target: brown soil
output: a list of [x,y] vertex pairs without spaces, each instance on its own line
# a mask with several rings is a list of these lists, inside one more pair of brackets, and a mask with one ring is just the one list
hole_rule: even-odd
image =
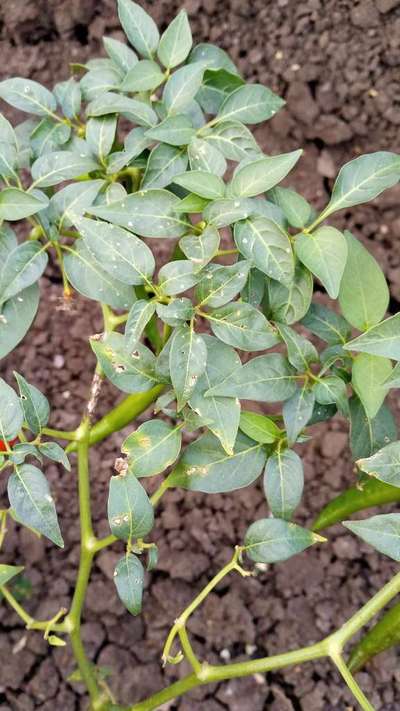
[[[185,0],[197,41],[214,41],[228,50],[247,78],[263,82],[287,98],[287,108],[271,122],[257,129],[257,137],[268,152],[281,152],[302,145],[306,151],[292,183],[319,207],[340,164],[362,151],[399,148],[400,0],[229,0]],[[154,536],[160,547],[159,569],[149,576],[142,618],[128,617],[115,597],[112,576],[117,547],[98,556],[88,595],[83,632],[90,654],[97,663],[114,670],[109,682],[122,703],[137,700],[188,670],[175,667],[161,670],[160,651],[169,627],[182,608],[227,559],[249,523],[267,512],[260,488],[253,486],[237,494],[208,496],[171,492],[164,498]],[[271,568],[251,581],[232,576],[213,593],[189,624],[196,650],[212,662],[271,654],[313,642],[334,629],[390,577],[395,565],[337,527],[331,531],[329,543]],[[113,0],[0,0],[0,77],[23,74],[48,84],[67,75],[69,61],[80,61],[99,52],[103,33],[120,36]],[[52,271],[43,280],[43,301],[33,330],[2,368],[2,375],[10,380],[13,367],[45,391],[53,406],[52,425],[74,427],[85,400],[93,357],[87,345],[87,337],[101,328],[96,305],[78,299],[73,315],[57,310],[61,287]],[[6,605],[0,605],[0,711],[30,711],[34,709],[72,711],[85,708],[87,701],[78,685],[71,686],[66,680],[73,667],[69,649],[49,649],[38,633],[26,633]],[[183,711],[329,711],[352,708],[352,700],[334,670],[324,661],[302,667],[202,688],[165,708]],[[27,565],[26,576],[32,586],[25,605],[39,618],[49,617],[70,600],[77,562],[79,537],[75,477],[54,464],[45,468],[56,496],[67,547],[63,553],[24,530],[11,530],[5,545],[6,558]],[[318,425],[313,440],[304,449],[307,482],[304,500],[296,519],[308,525],[323,504],[353,479],[345,425],[338,418],[328,426]],[[400,236],[399,189],[393,189],[370,206],[357,208],[338,219],[361,237],[384,266],[391,287],[394,311],[400,300],[400,254],[395,242]],[[396,651],[384,655],[358,678],[378,711],[394,711],[399,708],[400,676]],[[95,522],[99,532],[108,533],[105,509],[107,484],[123,435],[119,434],[91,452]],[[143,2],[163,27],[179,7],[178,1]],[[118,392],[106,385],[99,407],[102,411],[115,402]]]

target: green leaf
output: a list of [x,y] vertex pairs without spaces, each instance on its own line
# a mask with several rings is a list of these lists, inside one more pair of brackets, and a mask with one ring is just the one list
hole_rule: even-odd
[[44,119],[36,126],[31,135],[31,144],[35,157],[37,157],[55,151],[69,140],[71,133],[71,127],[65,124],[55,122],[51,119]]
[[394,153],[382,151],[361,156],[345,164],[341,169],[334,185],[330,202],[323,212],[324,218],[340,209],[346,208],[372,200],[386,189],[396,184],[400,178],[400,156]]
[[199,306],[218,307],[222,306],[233,299],[242,289],[246,282],[250,266],[246,261],[240,261],[230,266],[218,266],[214,264],[208,265],[202,272],[202,278],[196,289],[196,296]]
[[184,325],[176,329],[171,339],[171,346],[169,358],[169,362],[172,384],[177,397],[177,406],[179,412],[190,398],[194,390],[198,380],[205,370],[207,358],[207,349],[204,341],[202,337],[194,332],[192,327]]
[[222,121],[231,120],[239,121],[246,124],[254,124],[259,123],[272,117],[285,103],[282,99],[267,88],[259,84],[247,84],[237,89],[225,99],[219,111],[217,118],[218,122]]
[[90,118],[86,125],[86,140],[92,152],[97,156],[101,163],[104,163],[105,158],[111,151],[115,138],[117,123],[116,117],[111,115],[95,118]]
[[400,312],[369,329],[366,332],[344,345],[344,349],[364,352],[373,355],[378,355],[397,360],[400,360]]
[[40,84],[31,80],[17,77],[5,80],[0,83],[0,97],[13,107],[25,112],[40,116],[44,116],[55,113],[56,108],[56,100],[52,93]]
[[262,444],[271,444],[281,437],[281,431],[272,419],[261,414],[249,411],[242,411],[240,417],[240,422],[239,426],[241,431],[253,440]]
[[179,246],[186,257],[191,261],[196,272],[202,269],[213,257],[218,249],[220,241],[219,233],[217,229],[210,224],[200,235],[190,234],[186,235],[180,239]]
[[206,315],[214,335],[222,341],[236,348],[250,352],[267,349],[279,343],[279,338],[271,325],[267,320],[263,314],[250,304],[236,302],[227,305]]
[[278,330],[287,347],[288,359],[292,366],[301,372],[306,372],[309,368],[311,364],[319,361],[319,355],[314,345],[303,336],[284,324],[278,324]]
[[299,435],[310,421],[313,414],[315,402],[315,393],[304,384],[303,386],[296,391],[292,397],[284,402],[283,408],[282,412],[289,446],[295,443]]
[[186,109],[197,93],[201,85],[204,71],[204,66],[200,63],[193,63],[183,67],[174,72],[168,80],[163,93],[163,101],[169,115],[179,114]]
[[34,284],[10,299],[1,307],[0,326],[0,358],[4,358],[22,340],[32,323],[37,311],[39,302],[39,289],[37,284]]
[[[121,82],[121,76],[119,70],[113,66],[102,67],[101,68],[97,68],[90,71],[81,79],[80,86],[83,98],[86,102],[93,101],[102,96],[105,92],[112,91],[113,89],[117,90]],[[110,60],[103,60],[106,62]]]
[[352,454],[355,460],[365,457],[369,457],[388,443],[397,439],[397,430],[396,423],[392,414],[387,406],[383,404],[377,414],[372,420],[368,418],[360,401],[355,395],[350,400],[350,442]]
[[193,491],[200,491],[206,493],[225,493],[243,488],[254,482],[260,474],[265,463],[265,453],[261,445],[255,443],[240,433],[237,438],[233,455],[229,455],[223,450],[219,441],[212,433],[206,433],[186,448],[177,466],[167,479],[169,486],[178,487]]
[[142,599],[144,583],[144,571],[143,566],[139,558],[135,555],[131,553],[126,553],[124,557],[117,563],[114,574],[114,580],[119,598],[129,612],[135,616],[141,613],[142,606]]
[[343,521],[343,525],[377,550],[395,560],[400,562],[400,514],[392,513],[388,514],[377,515],[361,521]]
[[153,188],[162,188],[175,181],[175,177],[183,171],[185,171],[188,163],[187,150],[165,144],[160,144],[151,151],[148,161],[145,173],[142,180],[141,187],[146,189]]
[[3,142],[17,149],[18,145],[17,137],[13,127],[9,121],[0,113],[0,129],[2,138],[2,142]]
[[230,72],[223,68],[217,69],[207,69],[204,73],[202,85],[196,96],[196,99],[206,114],[217,114],[223,103],[227,97],[229,95],[238,88],[244,85],[244,80],[236,73]]
[[105,271],[125,284],[138,286],[149,282],[155,269],[155,260],[150,248],[140,239],[126,230],[107,223],[86,218],[81,218],[75,222],[84,240],[85,244]]
[[347,417],[349,414],[347,391],[346,383],[337,376],[332,375],[322,378],[315,386],[314,392],[317,402],[323,405],[336,404],[339,410]]
[[242,399],[269,402],[283,401],[292,396],[296,388],[296,380],[291,366],[283,355],[276,353],[272,353],[257,357],[240,366],[233,372],[207,392],[206,396],[220,395]]
[[39,451],[43,456],[44,456],[63,465],[66,470],[71,471],[71,466],[67,456],[64,450],[58,443],[54,442],[45,442],[37,446]]
[[10,505],[13,510],[18,521],[22,524],[36,530],[47,537],[58,546],[62,548],[64,545],[59,526],[54,501],[51,495],[48,483],[42,472],[36,467],[30,464],[25,464],[20,467],[16,467],[15,472],[11,474],[8,483],[8,494]]
[[225,192],[225,186],[224,182],[219,176],[203,171],[197,170],[199,171],[189,171],[175,177],[173,181],[176,184],[186,189],[190,192],[195,193],[205,198],[212,200],[223,197]]
[[192,46],[192,35],[186,11],[181,10],[164,32],[160,40],[157,52],[158,57],[161,63],[167,68],[172,68],[182,63],[187,57]]
[[103,37],[103,41],[104,47],[107,53],[116,66],[117,66],[125,73],[127,72],[137,64],[138,60],[136,53],[124,43],[117,40],[111,37]]
[[87,116],[92,117],[96,117],[111,114],[121,114],[129,120],[135,123],[139,126],[144,126],[149,128],[157,124],[158,120],[157,115],[153,109],[147,104],[142,101],[124,96],[113,92],[108,92],[102,94],[96,98],[87,106],[86,111]]
[[193,138],[188,146],[188,153],[191,171],[205,171],[219,176],[223,176],[227,168],[227,164],[225,158],[219,150],[204,140],[199,138]]
[[301,322],[307,329],[330,345],[343,344],[347,341],[351,333],[351,327],[342,316],[332,311],[325,306],[317,303],[312,303],[307,313],[303,318]]
[[11,187],[5,187],[0,193],[0,220],[16,221],[33,215],[46,208],[48,204],[47,198],[43,195],[43,199],[35,196],[17,188]]
[[84,155],[80,155],[72,151],[57,151],[52,153],[46,154],[36,160],[32,166],[31,173],[37,187],[44,187],[56,185],[67,180],[78,177],[83,174],[100,169],[98,163],[92,158]]
[[135,302],[130,309],[125,329],[125,342],[127,350],[134,349],[142,334],[147,324],[155,313],[156,305],[154,302],[142,299]]
[[140,343],[136,344],[135,352],[131,353],[126,347],[124,337],[118,333],[112,333],[104,340],[90,340],[91,346],[107,378],[118,388],[124,392],[144,392],[150,389],[159,382],[154,373],[155,358],[151,351]]
[[167,305],[159,303],[156,308],[157,310],[157,314],[163,322],[173,327],[179,326],[183,324],[183,322],[188,321],[193,317],[194,311],[192,303],[189,298],[184,297],[173,300]]
[[116,279],[106,272],[97,261],[92,253],[87,247],[83,239],[75,241],[73,246],[64,257],[64,266],[67,277],[70,282],[78,292],[91,299],[105,303],[115,308],[121,309],[125,309],[129,308],[135,299],[133,288]]
[[324,541],[326,540],[314,533],[295,524],[279,519],[261,519],[252,524],[247,530],[245,538],[245,549],[248,556],[255,562],[270,563],[287,560],[294,555],[301,552],[315,543]]
[[188,223],[175,214],[174,209],[179,202],[179,198],[166,190],[147,190],[129,195],[124,199],[110,205],[90,209],[90,213],[95,215],[114,224],[129,228],[139,235],[150,238],[155,237],[173,238],[182,236],[188,230]]
[[254,268],[250,269],[248,279],[241,293],[241,299],[245,302],[257,308],[262,302],[265,290],[265,278],[262,272]]
[[204,132],[204,140],[212,146],[215,146],[222,154],[228,160],[240,161],[245,160],[261,152],[257,143],[249,129],[238,121],[223,121],[210,129],[208,132]]
[[251,197],[259,195],[269,190],[282,180],[290,171],[297,162],[302,154],[302,150],[298,150],[290,153],[275,156],[265,157],[260,157],[253,161],[249,162],[248,159],[243,166],[239,165],[236,170],[230,185],[230,192],[231,196],[244,197]]
[[392,365],[389,359],[364,353],[361,353],[354,359],[352,367],[352,384],[354,389],[361,401],[369,419],[373,419],[378,412],[384,400],[389,389],[385,382],[392,372]]
[[340,288],[339,297],[340,308],[344,316],[350,324],[359,330],[363,331],[380,322],[384,316],[389,304],[389,290],[383,273],[376,261],[359,241],[357,241],[350,232],[344,231],[348,246],[348,257]]
[[24,413],[24,418],[29,428],[35,435],[39,434],[48,421],[50,413],[50,407],[47,398],[34,386],[28,383],[21,375],[14,371],[14,375],[18,385]]
[[153,91],[164,82],[164,75],[158,64],[156,62],[149,60],[141,60],[132,68],[127,73],[120,87],[121,91],[126,92],[138,92]]
[[263,217],[255,217],[236,223],[234,231],[235,243],[242,254],[248,259],[261,271],[277,281],[289,286],[293,280],[295,264],[290,241],[287,235],[278,228],[274,222]]
[[17,166],[17,152],[16,147],[12,144],[8,144],[3,141],[0,141],[0,176],[17,181],[17,174],[16,170]]
[[313,278],[311,273],[298,261],[295,267],[293,282],[288,286],[271,279],[267,279],[267,305],[268,303],[267,315],[270,319],[282,322],[291,325],[303,318],[309,310],[313,293]]
[[289,520],[300,502],[304,486],[304,478],[303,465],[299,456],[292,450],[287,449],[285,450],[278,450],[268,458],[264,474],[264,490],[270,508],[273,515],[278,518]]
[[73,119],[77,117],[80,111],[81,105],[81,93],[80,86],[72,76],[70,79],[55,85],[54,90],[54,95],[65,117],[69,119]]
[[400,487],[400,442],[396,441],[388,444],[369,457],[360,459],[356,462],[358,467],[364,472],[386,483],[396,487]]
[[321,282],[332,299],[338,298],[342,277],[345,269],[348,252],[346,237],[334,227],[324,226],[309,234],[301,234],[297,236],[294,247],[297,255],[300,260]]
[[400,387],[400,366],[398,362],[393,369],[390,375],[385,382],[385,383],[388,387],[389,388],[396,388]]
[[221,48],[215,45],[208,43],[200,43],[194,47],[189,56],[189,62],[202,62],[206,69],[218,69],[223,68],[232,73],[238,73],[237,69],[227,53]]
[[216,383],[220,381],[227,373],[232,371],[241,363],[236,351],[211,336],[205,335],[203,336],[207,349],[207,363],[205,372],[199,379],[189,402],[190,407],[200,418],[202,426],[206,425],[219,440],[223,448],[228,454],[232,454],[238,431],[240,414],[240,404],[237,399],[225,397],[205,397],[205,393]]
[[147,148],[153,143],[152,139],[147,136],[147,130],[143,127],[138,126],[130,131],[125,138],[124,145],[124,150],[113,153],[107,158],[107,174],[111,175],[121,170],[133,160],[137,157]]
[[190,142],[196,134],[196,132],[188,116],[184,114],[180,114],[168,117],[157,126],[147,131],[146,136],[157,141],[175,146],[181,146],[189,144]]
[[5,585],[16,576],[24,570],[24,566],[14,566],[12,565],[0,564],[0,587]]
[[29,456],[35,457],[37,459],[42,463],[43,459],[37,447],[33,445],[28,442],[19,442],[21,443],[14,444],[12,448],[12,453],[9,460],[18,465],[24,463],[25,459]]
[[45,270],[48,260],[47,254],[42,244],[36,241],[26,241],[19,245],[9,253],[7,257],[4,261],[0,273],[0,302],[4,302],[18,294],[24,289],[30,286],[38,280]]
[[253,213],[252,205],[248,199],[235,200],[229,199],[218,199],[208,204],[204,211],[203,217],[208,223],[212,223],[217,228],[221,228],[245,219]]
[[51,216],[51,220],[58,223],[60,229],[67,228],[72,224],[76,222],[77,218],[81,218],[86,211],[94,202],[100,190],[106,183],[102,180],[89,180],[82,183],[75,183],[68,185],[57,192],[51,197],[49,205],[49,213]]
[[108,504],[108,517],[111,530],[114,535],[119,539],[127,541],[133,539],[143,538],[152,530],[154,523],[154,512],[146,491],[132,472],[129,471],[123,475],[113,476],[110,480]]
[[304,228],[310,220],[312,213],[312,206],[298,193],[291,189],[276,186],[268,192],[268,198],[281,208],[286,218],[291,226],[300,229]]
[[188,214],[198,213],[202,213],[209,202],[208,200],[194,194],[189,194],[179,202],[174,209],[175,212],[179,214],[185,213]]
[[13,440],[18,434],[22,427],[23,421],[23,411],[21,403],[16,393],[4,380],[0,378],[0,436],[3,441]]
[[158,46],[159,40],[159,33],[156,25],[153,19],[136,3],[131,0],[118,0],[118,13],[121,24],[129,41],[140,54],[145,57],[152,58]]
[[151,420],[140,425],[137,430],[128,436],[125,440],[122,446],[122,452],[128,456],[129,470],[137,477],[146,477],[155,475],[162,472],[175,462],[178,456],[181,448],[181,433],[179,428],[170,425],[160,420]]

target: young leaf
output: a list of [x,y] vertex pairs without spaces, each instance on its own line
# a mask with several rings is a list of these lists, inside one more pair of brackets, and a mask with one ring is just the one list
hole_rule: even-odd
[[130,613],[135,616],[141,613],[142,606],[142,599],[144,583],[144,571],[143,566],[139,558],[135,555],[131,553],[126,553],[124,557],[118,562],[114,572],[114,580],[119,598]]
[[62,464],[67,471],[71,471],[71,466],[67,456],[64,450],[58,443],[54,442],[44,442],[38,446],[39,453],[52,460]]
[[101,163],[104,163],[106,157],[111,151],[115,138],[117,123],[116,117],[112,115],[108,115],[103,117],[91,118],[89,119],[86,125],[86,140],[90,149],[98,158]]
[[291,325],[303,318],[308,311],[310,307],[313,291],[313,278],[311,273],[298,261],[295,267],[293,282],[288,286],[274,280],[268,279],[266,284],[267,290],[267,297],[266,301],[268,318]]
[[207,43],[200,43],[194,47],[190,54],[188,61],[189,63],[196,62],[202,62],[206,69],[218,69],[223,68],[232,73],[238,73],[237,69],[227,53],[221,48],[215,45]]
[[342,279],[339,294],[339,301],[341,310],[344,316],[350,324],[359,330],[363,331],[380,322],[384,316],[389,304],[389,290],[383,272],[376,261],[365,248],[349,231],[345,231],[348,248],[348,256],[344,273]]
[[163,100],[169,116],[181,113],[185,109],[186,109],[197,93],[201,85],[204,71],[204,66],[200,63],[194,63],[185,66],[179,69],[171,75],[165,87],[163,94]]
[[170,486],[182,488],[193,491],[200,491],[206,493],[224,493],[243,488],[254,482],[260,474],[265,463],[266,455],[261,445],[254,442],[240,433],[237,438],[233,454],[229,455],[223,450],[219,441],[213,434],[209,433],[203,435],[185,449],[182,456],[173,472],[169,476],[167,480]]
[[206,114],[217,114],[227,96],[245,83],[241,77],[236,72],[232,73],[222,68],[218,69],[207,69],[204,73],[202,85],[196,96],[196,99]]
[[369,329],[366,332],[344,345],[345,350],[352,350],[364,352],[373,355],[378,355],[397,360],[400,360],[400,312]]
[[276,332],[263,314],[250,304],[236,302],[227,305],[206,315],[214,335],[222,341],[236,348],[247,351],[254,351],[267,349],[279,343],[279,338]]
[[209,144],[217,148],[227,160],[241,161],[252,157],[261,152],[257,143],[249,129],[238,121],[224,121],[211,128],[208,132],[204,132],[204,140]]
[[192,325],[189,327],[185,325],[176,329],[171,340],[171,346],[169,358],[169,363],[172,383],[177,397],[177,402],[178,412],[183,407],[190,398],[196,386],[198,379],[203,373],[206,367],[207,355],[207,349],[203,338],[194,332]]
[[400,469],[399,465],[400,449],[400,442],[396,441],[388,444],[369,457],[357,460],[357,466],[364,472],[386,483],[396,487],[400,487]]
[[132,287],[127,285],[113,277],[104,270],[95,258],[93,253],[87,248],[83,238],[75,242],[73,246],[64,257],[64,266],[67,277],[76,290],[88,298],[105,303],[117,309],[126,309],[130,307],[135,299],[135,295]]
[[16,566],[12,565],[0,564],[0,587],[5,585],[16,576],[24,570],[24,566]]
[[311,205],[298,193],[296,191],[286,188],[276,186],[268,192],[268,198],[281,208],[286,218],[291,226],[300,229],[304,228],[308,223],[311,217],[312,211]]
[[219,176],[203,171],[188,171],[188,172],[175,176],[173,182],[189,191],[211,200],[215,200],[224,196],[225,189],[225,185],[223,181]]
[[317,303],[313,303],[303,318],[301,322],[304,326],[314,334],[332,346],[339,344],[345,344],[351,333],[351,327],[341,315],[332,311],[325,306]]
[[142,101],[124,96],[113,92],[108,92],[98,95],[86,108],[86,114],[90,117],[96,117],[111,114],[121,114],[129,120],[135,123],[139,126],[143,126],[149,128],[156,125],[158,121],[157,115],[153,109],[147,104]]
[[278,450],[268,458],[264,474],[264,489],[267,500],[273,515],[278,518],[289,520],[300,502],[304,486],[304,478],[303,465],[299,456],[292,450],[287,449],[285,450]]
[[56,100],[52,93],[37,82],[27,79],[17,77],[5,80],[0,83],[0,97],[13,107],[25,112],[40,116],[52,115],[56,109]]
[[48,204],[47,198],[43,195],[43,199],[35,196],[17,188],[11,187],[5,187],[0,193],[0,220],[16,221],[33,215],[46,208]]
[[353,458],[356,460],[369,457],[380,449],[386,444],[397,439],[397,430],[396,423],[392,414],[387,406],[383,404],[375,417],[371,421],[367,416],[363,406],[358,398],[355,396],[350,399],[350,442]]
[[173,238],[182,236],[188,230],[188,223],[175,214],[174,209],[179,201],[178,197],[165,190],[148,190],[132,194],[120,201],[107,206],[94,207],[88,212],[112,223],[130,229],[139,235],[150,238],[155,237]]
[[174,146],[181,146],[189,144],[196,134],[189,117],[184,114],[180,114],[168,117],[158,125],[147,131],[146,136],[154,140]]
[[64,546],[58,522],[54,501],[50,493],[48,482],[42,472],[35,466],[27,464],[15,468],[15,472],[11,474],[8,483],[8,494],[10,505],[13,510],[18,521],[22,524],[36,530],[44,535],[60,547]]
[[218,266],[214,264],[208,266],[202,272],[202,277],[196,289],[196,296],[199,306],[216,307],[222,306],[236,297],[243,287],[246,282],[250,266],[246,261],[240,261],[230,266]]
[[154,55],[159,43],[159,33],[156,25],[153,19],[136,3],[131,0],[118,0],[118,13],[121,24],[129,41],[138,52],[143,56],[151,59]]
[[213,257],[219,246],[220,238],[218,230],[213,226],[209,224],[200,235],[189,234],[182,237],[179,243],[180,248],[186,257],[191,261],[196,272],[200,271]]
[[193,262],[186,260],[176,260],[163,265],[159,272],[159,286],[163,294],[168,295],[175,295],[184,292],[196,284],[201,277],[195,269]]
[[336,228],[328,226],[323,226],[312,233],[298,235],[295,241],[295,252],[300,260],[321,282],[326,289],[330,297],[334,299],[338,297],[342,277],[345,269],[348,251],[346,239]]
[[52,186],[81,175],[99,169],[99,165],[93,158],[86,156],[82,156],[72,151],[57,151],[52,153],[46,154],[36,160],[32,165],[31,172],[36,187],[45,187]]
[[217,117],[217,121],[235,120],[247,124],[254,124],[259,123],[272,117],[285,103],[282,99],[264,86],[257,84],[247,84],[237,89],[226,98],[220,109]]
[[18,294],[21,291],[37,281],[43,273],[49,260],[42,244],[36,241],[26,241],[19,245],[13,250],[8,255],[2,266],[0,273],[0,302],[4,302]]
[[117,40],[111,37],[103,37],[103,42],[105,50],[115,65],[119,67],[125,74],[138,63],[138,59],[136,53],[124,43]]
[[161,304],[157,304],[157,314],[162,321],[168,325],[174,327],[183,325],[183,322],[188,321],[193,317],[194,310],[191,300],[185,297],[181,297],[172,301],[167,305]]
[[298,150],[290,153],[274,156],[257,158],[251,162],[247,159],[243,166],[239,165],[234,174],[230,187],[230,195],[240,197],[253,197],[265,192],[273,187],[283,179],[287,175],[297,162],[302,154],[302,150]]
[[287,286],[291,284],[294,274],[294,259],[289,237],[279,229],[274,222],[263,217],[257,217],[238,222],[235,226],[234,235],[236,244],[241,253],[248,259],[262,272]]
[[48,421],[50,413],[50,407],[47,398],[34,386],[29,384],[21,375],[14,371],[14,375],[18,385],[24,413],[24,418],[29,428],[35,435],[39,434]]
[[112,333],[104,340],[91,340],[91,346],[107,378],[118,388],[124,392],[144,392],[155,386],[159,381],[154,372],[155,358],[152,352],[140,343],[136,344],[135,350],[131,352],[126,347],[124,337],[118,333]]
[[239,427],[242,432],[252,439],[262,444],[272,444],[280,437],[281,431],[272,419],[261,414],[248,411],[241,411]]
[[161,37],[157,52],[158,57],[161,63],[168,69],[172,68],[182,63],[187,57],[192,46],[192,36],[187,14],[185,10],[181,10],[167,28]]
[[354,359],[352,369],[352,384],[354,389],[361,401],[369,419],[373,419],[379,410],[389,389],[385,382],[392,372],[392,365],[389,359],[378,356],[370,355],[366,353],[361,353]]
[[122,83],[120,88],[122,92],[142,92],[155,90],[164,80],[164,75],[158,64],[156,62],[149,60],[141,60],[127,73]]
[[12,440],[16,437],[21,429],[23,423],[24,415],[21,402],[14,390],[2,379],[0,377],[0,438],[4,441]]
[[339,410],[347,417],[349,413],[347,390],[345,382],[337,376],[333,375],[322,378],[316,385],[314,391],[317,402],[323,405],[336,404]]
[[374,153],[363,155],[344,165],[341,169],[334,185],[330,202],[323,212],[325,217],[340,209],[347,208],[361,203],[368,202],[376,197],[386,189],[396,184],[400,178],[400,155],[382,150]]
[[146,170],[142,180],[141,189],[158,188],[163,188],[173,182],[175,182],[175,177],[185,171],[188,163],[187,151],[184,149],[165,144],[160,144],[151,151],[147,164]]
[[292,366],[301,372],[307,371],[312,363],[318,362],[319,358],[318,352],[311,342],[288,326],[279,323],[278,328],[279,332],[287,347],[288,359]]
[[153,527],[154,521],[154,513],[153,508],[145,490],[133,473],[128,471],[126,474],[111,477],[109,490],[108,507],[108,517],[111,530],[114,535],[118,538],[127,541],[133,539],[143,538],[150,532]]
[[[119,70],[110,63],[110,65],[105,67],[103,66],[95,68],[87,73],[80,81],[80,87],[83,97],[86,102],[93,101],[105,93],[114,89],[117,90],[121,82],[121,75]],[[102,60],[106,62],[110,60]]]
[[239,367],[207,392],[205,396],[218,395],[229,397],[237,397],[241,399],[270,402],[284,401],[293,395],[296,388],[296,381],[293,370],[284,356],[277,353],[273,353],[256,357]]
[[122,446],[122,452],[128,456],[129,468],[132,473],[137,477],[146,477],[155,475],[162,472],[175,462],[178,456],[181,448],[181,433],[179,428],[170,425],[160,420],[151,420],[140,425],[136,431],[135,431],[126,438]]
[[395,560],[400,562],[400,514],[393,513],[387,514],[377,515],[361,521],[343,521],[343,525],[377,550]]
[[136,346],[146,326],[154,314],[156,309],[156,305],[154,302],[144,299],[142,299],[135,302],[132,306],[129,312],[124,335],[126,348],[129,350],[133,350]]
[[13,350],[26,334],[37,312],[39,301],[39,289],[37,284],[34,284],[10,299],[1,307],[0,330],[0,359],[5,357],[9,352]]
[[282,412],[289,446],[295,443],[299,435],[309,422],[313,414],[315,402],[315,393],[304,385],[296,391],[292,397],[284,402],[283,408]]
[[125,284],[137,286],[148,282],[151,278],[155,268],[155,260],[150,248],[140,239],[126,230],[104,222],[81,217],[76,223],[85,243],[105,271]]
[[252,524],[248,529],[245,538],[245,549],[248,556],[255,562],[270,563],[286,560],[317,542],[323,542],[325,539],[314,533],[295,524],[276,518],[270,519],[261,519]]

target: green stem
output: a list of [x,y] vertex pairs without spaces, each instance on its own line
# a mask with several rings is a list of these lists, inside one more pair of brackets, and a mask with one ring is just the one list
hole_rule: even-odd
[[76,435],[75,431],[67,431],[49,428],[45,427],[41,431],[44,435],[56,438],[70,441],[74,441],[76,439]]
[[360,705],[363,711],[375,711],[374,707],[370,703],[364,694],[348,668],[345,663],[341,655],[335,655],[331,657],[351,692]]
[[66,632],[66,624],[53,622],[51,620],[45,621],[36,621],[20,604],[8,589],[7,587],[3,586],[0,589],[1,593],[20,618],[22,619],[28,629],[39,630],[50,630],[60,632]]

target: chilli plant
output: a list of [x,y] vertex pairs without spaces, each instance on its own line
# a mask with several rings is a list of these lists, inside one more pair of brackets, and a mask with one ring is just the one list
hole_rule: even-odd
[[[21,566],[0,565],[0,592],[30,630],[41,630],[50,645],[60,646],[70,642],[77,667],[72,677],[85,683],[93,710],[149,711],[197,686],[329,656],[363,710],[373,708],[352,674],[374,654],[400,639],[400,609],[395,605],[344,660],[344,646],[400,592],[400,572],[340,628],[316,644],[268,657],[215,666],[195,655],[187,630],[188,618],[229,573],[248,576],[326,540],[315,532],[370,506],[400,500],[400,444],[392,415],[384,401],[389,390],[400,386],[400,313],[386,317],[389,300],[387,283],[376,261],[350,232],[342,233],[325,221],[335,213],[374,198],[400,179],[400,156],[386,151],[359,156],[340,169],[327,205],[320,215],[298,192],[279,185],[301,157],[301,150],[271,156],[263,153],[247,126],[272,118],[285,102],[260,84],[247,84],[225,52],[210,44],[193,45],[186,13],[181,11],[161,36],[152,18],[132,0],[118,0],[119,16],[130,45],[105,36],[105,56],[72,67],[72,76],[50,90],[33,81],[16,77],[0,82],[0,99],[32,116],[14,127],[0,114],[0,236],[1,276],[0,355],[4,357],[21,341],[35,317],[39,301],[39,281],[51,257],[61,270],[66,308],[76,292],[99,303],[104,318],[104,331],[89,340],[98,361],[80,426],[73,432],[48,428],[50,409],[46,396],[16,372],[14,387],[0,380],[1,469],[8,474],[9,507],[1,512],[1,543],[5,536],[8,517],[63,546],[55,505],[41,466],[49,458],[70,469],[68,452],[77,456],[81,536],[80,562],[71,606],[45,622],[31,617],[12,591]],[[226,493],[251,485],[261,476],[270,515],[251,524],[229,561],[174,622],[161,654],[163,665],[188,661],[193,672],[153,696],[127,707],[119,705],[85,651],[81,637],[81,619],[94,556],[121,539],[127,546],[113,573],[116,593],[132,616],[141,612],[145,571],[157,567],[157,546],[151,539],[155,510],[162,496],[174,487],[211,494]],[[292,521],[303,492],[301,445],[312,436],[312,425],[338,415],[350,421],[350,444],[359,472],[356,486],[329,504],[310,531]],[[98,538],[92,525],[89,449],[132,422],[152,404],[155,415],[129,433],[110,479],[108,503],[109,535]],[[392,513],[343,524],[382,553],[400,561],[400,514]],[[97,400],[105,378],[127,396],[96,422]],[[284,404],[277,415],[241,408],[241,400]],[[156,270],[154,237],[170,245],[171,257]],[[337,306],[329,307],[313,301],[314,279]],[[145,490],[148,476],[162,479],[151,498]],[[18,240],[10,224],[25,219],[25,225]],[[181,445],[186,433],[190,433],[190,444]]]

